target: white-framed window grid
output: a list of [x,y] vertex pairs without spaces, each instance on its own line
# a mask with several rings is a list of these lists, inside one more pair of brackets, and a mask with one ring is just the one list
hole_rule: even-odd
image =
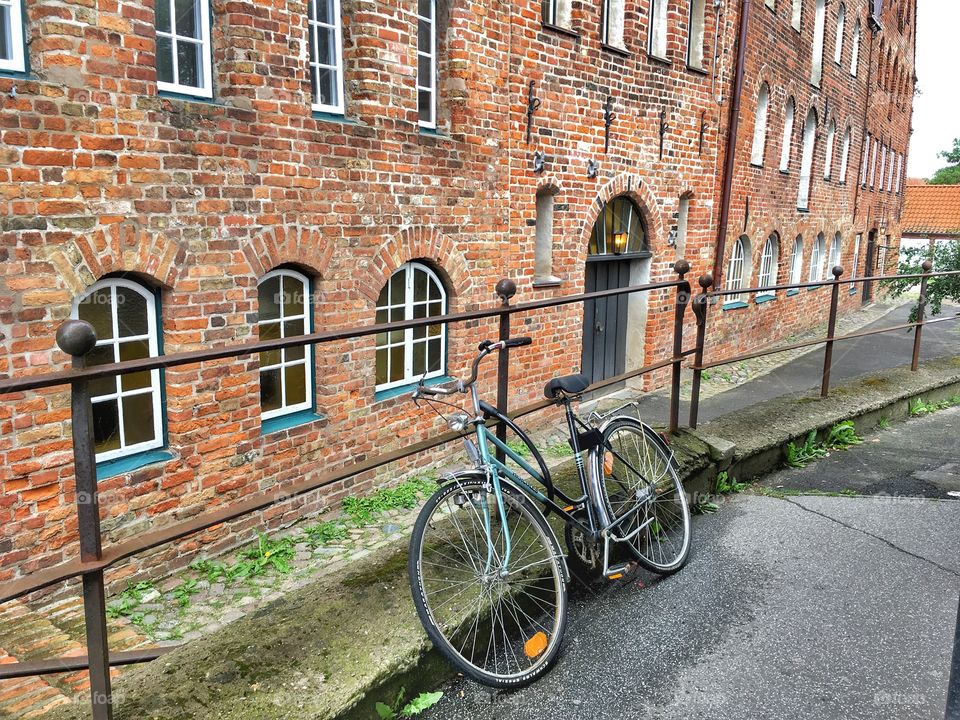
[[762,167],[764,163],[765,148],[770,92],[768,83],[762,83],[757,96],[757,105],[755,115],[755,122],[752,146],[751,160],[751,164],[755,166]]
[[601,42],[606,45],[619,48],[624,48],[625,0],[603,0],[602,11]]
[[417,21],[417,95],[419,127],[436,130],[436,91],[437,75],[436,0],[418,0]]
[[[89,384],[93,409],[96,462],[103,462],[161,447],[164,443],[161,380],[159,369],[96,379]],[[160,355],[157,321],[157,303],[155,295],[140,284],[120,278],[109,278],[97,282],[74,302],[73,317],[92,322],[98,335],[95,348],[87,357],[88,365],[99,365]],[[121,311],[128,303],[142,306],[126,309],[127,316],[121,319]]]
[[648,50],[649,54],[657,58],[666,59],[667,55],[667,0],[651,0],[650,5],[650,24]]
[[902,154],[898,154],[897,166],[896,179],[896,187],[895,192],[897,195],[901,194],[902,186],[903,167],[904,155]]
[[836,30],[837,28],[834,56],[834,61],[837,65],[841,65],[842,61],[842,53],[844,41],[846,14],[846,6],[841,2],[838,8]]
[[798,284],[802,282],[803,264],[803,238],[799,236],[794,240],[791,258],[790,284]]
[[887,150],[887,145],[882,145],[880,153],[879,180],[878,192],[883,192],[885,185],[886,170]]
[[894,193],[894,180],[895,162],[898,154],[891,150],[889,156],[888,176],[886,185],[888,193]]
[[[732,249],[728,266],[727,281],[727,290],[738,290],[743,289],[748,268],[746,257],[749,252],[743,237],[741,237],[736,240]],[[738,293],[726,296],[726,303],[732,303],[742,300],[742,294]]]
[[311,108],[315,111],[342,114],[345,108],[343,87],[342,20],[340,0],[308,0],[308,22],[309,68],[311,76],[312,96]]
[[878,150],[879,142],[874,138],[870,163],[870,174],[869,183],[871,190],[875,188],[876,175],[878,155]]
[[[407,385],[422,379],[444,376],[447,347],[446,325],[439,324],[381,333],[376,336],[376,392]],[[434,271],[422,263],[410,262],[398,269],[390,278],[382,291],[376,307],[376,323],[397,322],[441,315],[447,311],[447,296],[443,283]]]
[[[762,288],[772,286],[776,284],[778,259],[778,242],[776,236],[770,236],[766,241],[761,256],[757,285]],[[770,297],[775,295],[775,290],[767,290],[758,293],[758,297]]]
[[847,128],[843,138],[841,154],[840,167],[838,177],[839,182],[843,183],[846,182],[849,164],[849,159],[851,144],[851,132],[850,128]]
[[831,178],[834,152],[834,147],[836,139],[836,127],[835,122],[831,120],[828,130],[825,152],[825,158],[823,178],[828,181]]
[[869,168],[868,164],[870,155],[871,136],[868,132],[864,139],[861,162],[861,172],[860,183],[862,187],[866,188],[867,184]]
[[[312,354],[307,345],[263,352],[259,356],[260,363],[259,372],[261,395],[261,419],[265,420],[313,408],[313,371]],[[309,279],[300,272],[284,268],[266,273],[258,282],[260,293],[258,327],[260,341],[273,340],[304,335],[311,331],[311,299]],[[264,298],[263,289],[271,287],[275,278],[277,282],[276,296]]]
[[817,119],[815,111],[811,109],[807,116],[804,126],[803,143],[797,202],[798,209],[804,210],[808,209],[812,179],[812,170],[817,129]]
[[22,0],[0,0],[0,72],[26,72],[26,51],[23,32],[23,9]]
[[851,274],[850,276],[852,280],[858,277],[858,268],[859,264],[862,239],[862,234],[858,233],[855,237],[854,248],[852,262]]
[[706,0],[689,0],[690,16],[688,25],[689,29],[687,60],[688,66],[698,69],[703,69],[704,63],[704,46],[706,11]]
[[808,282],[817,282],[823,279],[823,271],[825,244],[825,240],[821,232],[814,242],[811,250],[811,254],[808,278]]
[[[158,0],[155,7],[157,46],[156,51],[158,80],[157,84],[158,90],[207,98],[213,97],[210,7],[209,0]],[[181,65],[187,57],[193,58],[189,65]],[[192,79],[189,73],[196,73]],[[162,80],[163,75],[170,79]],[[192,48],[192,52],[183,51]],[[169,66],[165,64],[168,58]]]
[[802,0],[793,0],[792,7],[791,23],[793,28],[798,31],[801,29],[802,9]]
[[841,235],[838,231],[832,240],[830,249],[829,258],[827,266],[827,275],[829,278],[832,274],[832,268],[840,264],[842,255],[842,239]]
[[815,0],[815,19],[813,45],[810,79],[811,83],[817,86],[821,84],[823,69],[823,56],[825,40],[825,29],[826,15],[825,0]]
[[788,101],[785,110],[785,115],[783,136],[781,150],[780,167],[780,171],[785,172],[789,171],[792,149],[792,139],[795,120],[795,102],[792,96]]
[[859,20],[858,20],[855,26],[852,38],[851,51],[851,59],[850,72],[851,76],[856,77],[858,73],[858,68],[861,40],[861,26]]

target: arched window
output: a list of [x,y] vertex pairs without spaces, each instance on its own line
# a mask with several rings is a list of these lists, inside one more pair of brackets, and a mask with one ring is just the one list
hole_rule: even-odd
[[792,149],[792,137],[795,119],[795,102],[792,96],[788,101],[785,110],[785,116],[783,136],[780,164],[780,170],[786,173],[789,169]]
[[790,284],[798,284],[802,282],[803,256],[803,242],[802,238],[799,234],[794,241],[791,258]]
[[[261,416],[263,420],[313,408],[312,352],[305,346],[260,352],[259,361]],[[311,333],[311,316],[310,283],[305,275],[290,269],[278,269],[265,274],[258,283],[258,328],[260,341],[275,340]]]
[[605,205],[602,214],[603,222],[595,222],[592,231],[588,251],[590,255],[619,255],[649,252],[644,224],[639,212],[634,204],[628,197],[618,196]]
[[436,128],[436,111],[437,39],[437,23],[436,0],[418,0],[417,17],[418,21],[417,40],[417,83],[419,123],[420,127],[431,129]]
[[[769,236],[764,245],[761,257],[757,285],[762,288],[769,287],[775,285],[777,280],[777,270],[779,255],[779,244],[777,235],[774,233]],[[771,297],[775,295],[775,290],[768,290],[757,294],[758,299],[763,298]]]
[[822,78],[822,71],[825,28],[825,0],[816,0],[815,9],[815,19],[810,80],[813,84],[819,86]]
[[769,86],[764,81],[761,85],[758,95],[755,119],[751,163],[756,166],[763,166],[767,125],[768,110],[769,104]]
[[[376,390],[380,391],[416,382],[422,377],[430,378],[443,375],[445,370],[446,342],[446,325],[439,324],[376,334]],[[377,302],[376,319],[377,324],[444,315],[447,308],[447,296],[442,282],[433,270],[420,262],[410,262],[400,267],[391,277],[381,292]]]
[[554,222],[554,188],[549,187],[540,189],[536,196],[535,245],[534,281],[535,285],[556,285],[561,281],[552,273],[552,258]]
[[827,266],[828,277],[832,275],[832,270],[835,266],[840,265],[842,257],[842,240],[840,232],[837,231],[831,243],[829,258]]
[[810,192],[817,125],[817,115],[815,109],[811,108],[806,118],[803,135],[803,143],[797,205],[799,209],[808,209]]
[[859,19],[854,28],[852,37],[850,74],[855,77],[857,76],[861,41],[861,25]]
[[604,0],[603,5],[603,20],[601,36],[601,43],[618,48],[624,48],[624,26],[625,0]]
[[[751,271],[750,264],[751,255],[749,238],[743,234],[735,242],[731,252],[728,268],[726,285],[728,290],[740,290],[748,285]],[[733,303],[741,300],[742,294],[727,295],[726,303]]]
[[308,38],[309,60],[313,97],[312,110],[341,114],[344,112],[342,43],[342,19],[339,0],[308,0]]
[[703,69],[704,51],[705,13],[706,0],[690,0],[690,17],[687,61],[689,66],[698,69]]
[[[97,337],[96,347],[85,357],[89,366],[160,356],[160,348],[156,295],[141,284],[120,278],[108,278],[95,284],[75,302],[74,317],[92,323]],[[110,460],[163,446],[160,369],[101,378],[90,381],[94,442],[97,462]]]
[[846,12],[845,4],[841,3],[838,8],[837,21],[837,30],[834,54],[834,60],[837,65],[840,65],[842,61],[842,52],[844,40]]
[[848,168],[851,143],[851,129],[847,128],[843,138],[840,165],[838,178],[841,183],[846,182]]
[[823,279],[823,270],[825,250],[825,239],[823,233],[819,233],[812,247],[809,269],[808,282],[816,282]]
[[651,0],[650,5],[650,20],[649,53],[656,57],[664,59],[667,57],[667,0]]
[[791,22],[794,29],[798,31],[801,29],[802,5],[802,0],[793,0]]
[[836,124],[832,119],[828,127],[827,142],[825,152],[824,179],[830,179],[832,172],[832,167],[836,134]]

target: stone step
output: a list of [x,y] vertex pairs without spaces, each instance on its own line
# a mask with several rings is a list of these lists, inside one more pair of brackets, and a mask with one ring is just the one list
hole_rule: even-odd
[[[86,641],[83,601],[81,596],[72,596],[47,604],[35,602],[27,604],[33,611],[39,613],[76,642],[85,647]],[[135,626],[126,618],[108,618],[108,645],[111,651],[123,651],[151,645],[151,641],[139,632]]]
[[[73,700],[43,677],[27,677],[0,681],[0,716],[3,720],[40,717],[56,706],[67,704]],[[0,648],[0,664],[15,663],[18,659]]]

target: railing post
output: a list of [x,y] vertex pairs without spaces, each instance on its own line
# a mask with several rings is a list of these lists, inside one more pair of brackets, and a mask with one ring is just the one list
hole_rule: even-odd
[[824,361],[821,390],[821,397],[826,398],[829,394],[834,340],[838,310],[840,278],[844,271],[842,267],[838,265],[831,268],[834,279],[831,290],[831,302],[829,314],[827,340],[825,347]]
[[[499,352],[498,362],[497,385],[497,398],[498,410],[506,416],[508,409],[509,371],[509,351],[506,347]],[[516,283],[512,280],[504,278],[497,283],[495,290],[501,301],[502,308],[509,307],[510,301],[517,291]],[[499,341],[504,341],[510,338],[510,314],[505,312],[499,316]],[[497,427],[496,435],[501,442],[506,442],[507,426],[501,422]],[[500,462],[505,462],[505,453],[497,447],[497,457]]]
[[[88,380],[79,378],[71,383],[71,406],[72,434],[75,474],[75,492],[77,505],[81,562],[92,562],[102,559],[101,530],[97,491],[92,409]],[[113,716],[103,570],[96,570],[83,573],[82,579],[85,627],[89,668],[90,694],[93,720],[111,720]],[[57,345],[72,357],[73,369],[86,368],[86,356],[96,345],[96,335],[93,326],[82,320],[69,320],[61,325],[56,334]]]
[[922,333],[925,316],[926,298],[928,278],[933,266],[931,260],[925,260],[921,266],[925,274],[921,279],[920,291],[920,295],[917,307],[917,315],[914,340],[911,369],[913,371],[917,371],[919,367],[920,354]]
[[707,314],[709,303],[708,290],[714,282],[711,274],[704,274],[698,281],[702,291],[695,299],[693,303],[693,310],[696,318],[697,328],[693,377],[689,415],[689,428],[697,429],[699,407],[701,379],[705,340]]
[[668,431],[672,433],[678,429],[679,423],[679,414],[683,341],[683,323],[686,307],[690,299],[691,291],[690,284],[684,278],[690,269],[690,263],[683,258],[675,262],[673,267],[679,278],[680,283],[677,287],[675,307],[673,346],[672,381],[671,385],[670,408]]

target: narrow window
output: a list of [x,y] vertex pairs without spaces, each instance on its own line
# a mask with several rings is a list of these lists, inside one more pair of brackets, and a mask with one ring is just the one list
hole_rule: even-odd
[[836,134],[836,128],[835,121],[832,120],[828,128],[827,141],[825,152],[824,179],[831,179],[832,167]]
[[854,28],[852,39],[851,52],[851,57],[850,74],[855,77],[857,76],[861,41],[861,27],[859,19]]
[[862,234],[856,234],[855,240],[850,279],[858,278],[858,272],[860,256],[860,252],[862,239]]
[[0,72],[24,72],[26,68],[26,57],[23,33],[22,0],[0,0]]
[[877,257],[877,261],[876,276],[884,276],[886,273],[886,269],[887,245],[882,245],[878,248]]
[[309,56],[313,101],[311,109],[322,112],[330,112],[339,114],[344,112],[343,84],[342,37],[342,20],[339,0],[308,0],[308,16]]
[[798,31],[801,29],[802,0],[793,0],[791,24],[793,28]]
[[871,136],[868,132],[865,136],[865,140],[863,146],[863,152],[861,160],[861,175],[860,182],[862,187],[866,189],[868,176],[868,167],[870,152]]
[[551,285],[561,282],[558,278],[552,274],[552,266],[554,195],[552,188],[544,188],[537,193],[536,202],[534,284]]
[[843,138],[839,174],[839,182],[844,183],[846,182],[848,168],[851,143],[851,131],[848,127]]
[[885,185],[887,150],[886,144],[881,147],[880,157],[879,176],[879,183],[878,192],[883,192]]
[[421,128],[436,129],[436,61],[437,57],[436,28],[436,0],[418,0],[418,52],[417,83],[419,124]]
[[[160,370],[151,370],[122,375],[99,378],[90,382],[94,441],[97,462],[110,460],[163,446]],[[93,324],[97,338],[96,346],[86,357],[89,365],[99,365],[160,356],[156,295],[141,285],[124,279],[106,279],[95,284],[77,301],[73,316]]]
[[[313,408],[313,392],[311,352],[306,346],[266,351],[259,354],[261,418],[267,419]],[[311,306],[309,281],[307,277],[293,270],[283,269],[268,273],[258,282],[258,320],[259,340],[264,341],[299,336],[311,332],[310,311]]]
[[765,3],[768,8],[775,11],[775,0],[765,0]]
[[667,55],[667,0],[651,0],[650,15],[650,26],[649,49],[650,54],[656,57],[665,59]]
[[888,193],[893,193],[894,189],[894,177],[896,153],[892,150],[890,152],[889,161],[888,176],[886,186]]
[[837,65],[841,65],[842,61],[842,54],[844,39],[845,28],[846,10],[845,6],[842,2],[838,7],[837,22],[837,30],[834,56],[834,60]]
[[874,138],[870,163],[870,176],[869,183],[871,190],[875,188],[875,184],[877,165],[879,143]]
[[902,184],[903,166],[903,162],[904,158],[903,154],[898,154],[897,162],[896,181],[896,187],[895,192],[898,196],[901,192]]
[[825,250],[825,239],[823,233],[820,233],[814,243],[812,248],[809,269],[808,282],[817,282],[823,279],[823,266]]
[[158,0],[156,4],[156,48],[157,86],[159,90],[210,98],[212,94],[209,0]]
[[802,152],[797,204],[798,209],[808,210],[812,176],[812,172],[817,126],[817,116],[815,111],[812,107],[807,116],[804,127]]
[[[746,236],[742,236],[737,239],[732,249],[728,267],[727,280],[727,290],[741,290],[748,282],[750,273],[749,260],[750,255],[749,240]],[[726,296],[726,304],[741,301],[742,295],[738,294]]]
[[624,22],[625,0],[604,0],[603,7],[603,12],[602,35],[601,40],[603,44],[619,48],[624,48]]
[[542,21],[546,24],[569,29],[572,23],[572,0],[543,0],[542,7]]
[[677,225],[677,236],[675,246],[676,252],[678,257],[683,257],[685,249],[687,234],[690,200],[690,196],[682,196],[679,200],[678,218]]
[[703,70],[704,60],[705,9],[707,0],[690,0],[690,14],[687,62],[690,67]]
[[751,160],[752,165],[763,167],[767,125],[767,121],[769,102],[769,88],[767,84],[763,83],[760,88],[757,103]]
[[815,11],[815,19],[812,58],[810,81],[815,85],[819,86],[822,78],[822,70],[824,43],[825,27],[825,0],[816,0]]
[[828,272],[828,277],[832,276],[832,269],[841,263],[842,254],[842,239],[841,235],[838,231],[832,240],[827,268]]
[[783,172],[788,172],[790,163],[792,148],[792,139],[795,117],[795,100],[791,97],[788,101],[786,106],[780,165],[779,169]]
[[[764,246],[761,258],[760,266],[757,284],[761,288],[766,288],[776,284],[779,249],[778,237],[773,233],[767,240]],[[768,290],[758,293],[758,297],[771,297],[775,295],[775,290]]]
[[798,235],[794,241],[791,259],[790,284],[798,284],[802,282],[803,260],[803,242],[802,237]]
[[[381,333],[376,336],[376,390],[380,391],[416,382],[423,377],[429,378],[443,375],[446,349],[446,325],[438,324],[429,326]],[[438,276],[428,267],[420,263],[412,262],[401,267],[393,274],[381,292],[377,304],[376,323],[395,322],[443,315],[446,311],[446,292]]]

